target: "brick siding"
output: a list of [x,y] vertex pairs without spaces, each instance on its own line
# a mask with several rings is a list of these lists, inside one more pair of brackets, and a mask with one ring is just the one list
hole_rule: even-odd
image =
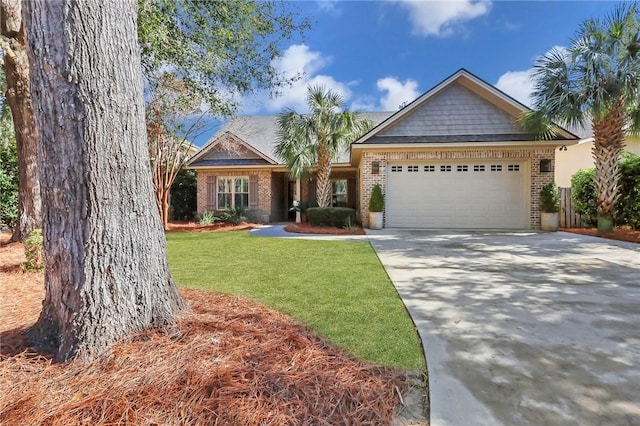
[[197,210],[199,214],[207,210],[207,201],[208,197],[207,190],[207,176],[214,176],[223,178],[228,177],[258,175],[258,212],[260,216],[265,215],[271,215],[271,171],[256,170],[234,171],[217,171],[197,170]]

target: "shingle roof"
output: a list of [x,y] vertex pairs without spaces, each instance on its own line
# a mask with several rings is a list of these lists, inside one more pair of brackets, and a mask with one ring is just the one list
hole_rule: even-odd
[[[217,133],[212,136],[203,147],[200,152],[205,152],[210,146],[216,142],[219,137],[227,132],[232,133],[266,157],[270,158],[277,163],[282,164],[275,152],[277,127],[277,115],[263,115],[261,116],[238,116],[232,119],[222,126]],[[376,126],[395,112],[365,112],[360,114],[362,118],[371,120]],[[341,163],[345,163],[349,162],[349,153],[347,149],[335,162]],[[194,165],[199,161],[197,160],[191,164]]]

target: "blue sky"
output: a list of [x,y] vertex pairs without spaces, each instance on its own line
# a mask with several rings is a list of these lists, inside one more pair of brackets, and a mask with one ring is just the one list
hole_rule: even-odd
[[[290,2],[290,6],[311,20],[312,27],[301,40],[294,40],[284,48],[284,55],[275,65],[279,70],[292,76],[301,73],[302,77],[292,87],[283,89],[281,97],[271,98],[268,93],[259,93],[242,99],[239,114],[277,114],[288,106],[304,113],[304,97],[309,84],[322,84],[342,94],[350,109],[364,111],[397,110],[402,103],[411,101],[462,67],[526,104],[532,87],[529,71],[537,57],[554,47],[567,46],[581,23],[587,18],[604,16],[616,6],[612,1],[487,1],[483,0],[431,1],[341,1],[318,1]],[[194,141],[201,146],[220,125],[211,124],[209,131]]]

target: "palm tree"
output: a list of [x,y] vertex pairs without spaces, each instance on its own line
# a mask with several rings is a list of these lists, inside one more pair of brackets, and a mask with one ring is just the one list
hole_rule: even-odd
[[306,99],[310,114],[300,114],[289,108],[277,116],[277,123],[278,127],[276,153],[286,164],[292,176],[298,180],[302,175],[310,172],[313,167],[317,167],[317,202],[320,207],[328,207],[331,199],[331,187],[330,178],[332,162],[342,150],[348,149],[350,143],[356,140],[373,127],[372,122],[361,118],[357,112],[350,112],[344,108],[344,100],[338,93],[320,86],[308,87]]
[[636,3],[618,5],[612,13],[603,19],[589,19],[583,22],[569,48],[563,49],[553,49],[538,60],[534,66],[535,87],[533,93],[534,111],[524,122],[548,123],[552,120],[562,125],[592,127],[594,139],[593,154],[596,169],[595,184],[597,189],[598,231],[599,235],[613,230],[612,214],[618,196],[619,160],[624,147],[624,133],[637,134],[640,130],[640,19]]

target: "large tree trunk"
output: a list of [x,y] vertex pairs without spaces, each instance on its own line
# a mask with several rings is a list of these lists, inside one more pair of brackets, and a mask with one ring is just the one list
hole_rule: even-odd
[[594,141],[592,152],[595,162],[595,182],[597,194],[598,234],[601,235],[613,231],[613,214],[616,202],[619,197],[618,185],[620,174],[619,164],[621,154],[624,149],[624,127],[625,123],[623,106],[613,108],[603,119],[593,121]]
[[23,4],[31,73],[32,98],[40,134],[41,175],[45,261],[45,298],[39,320],[30,331],[31,340],[42,349],[53,349],[57,360],[81,359],[88,360],[105,351],[111,343],[148,326],[164,326],[174,323],[176,313],[185,306],[172,280],[167,266],[165,240],[154,196],[146,141],[140,57],[136,34],[136,1],[72,0],[34,1]]
[[12,242],[26,239],[32,230],[41,227],[41,200],[38,163],[37,129],[34,120],[30,91],[29,76],[29,65],[27,56],[23,22],[21,12],[21,0],[2,0],[0,12],[0,30],[2,37],[2,47],[4,54],[4,66],[7,86],[6,99],[11,110],[15,130],[18,161],[19,191],[18,220],[12,236]]
[[316,199],[319,207],[329,207],[331,203],[332,190],[330,181],[331,167],[331,156],[328,150],[324,144],[320,143],[317,150],[317,192]]

